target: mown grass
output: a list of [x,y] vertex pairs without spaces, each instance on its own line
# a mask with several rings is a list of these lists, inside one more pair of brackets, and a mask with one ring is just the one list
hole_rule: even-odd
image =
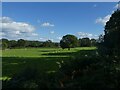
[[[72,52],[70,53],[75,52],[81,50],[91,50],[96,48],[94,47],[83,47],[81,48],[73,48],[70,50],[64,49],[64,50],[60,48],[31,48],[17,49],[7,49],[2,51],[2,57],[47,57],[47,55],[45,54],[52,53],[65,53]],[[67,56],[65,55],[57,55],[60,56]],[[50,57],[49,55],[48,57]]]
[[77,55],[78,56],[89,55],[90,57],[92,53],[91,52],[87,52],[87,54],[85,51],[95,50],[97,48],[93,47],[83,47],[81,48],[73,48],[70,50],[66,50],[68,49],[63,50],[60,48],[33,48],[17,49],[11,49],[3,50],[2,53],[2,77],[5,78],[10,78],[15,75],[18,74],[24,70],[25,68],[32,67],[36,68],[39,72],[40,74],[43,73],[47,73],[56,72],[59,68],[59,64],[57,64],[63,62],[68,61],[72,58]]

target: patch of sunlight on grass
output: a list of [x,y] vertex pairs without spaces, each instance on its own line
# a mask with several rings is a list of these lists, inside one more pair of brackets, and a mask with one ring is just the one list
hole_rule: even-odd
[[0,80],[4,80],[2,81],[6,80],[10,80],[12,78],[8,77],[0,77]]

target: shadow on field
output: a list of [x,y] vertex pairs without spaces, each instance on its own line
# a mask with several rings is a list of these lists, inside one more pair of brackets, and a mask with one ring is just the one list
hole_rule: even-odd
[[[73,59],[70,57],[83,57],[87,55],[88,56],[94,56],[95,54],[95,50],[79,50],[81,51],[73,52],[65,52],[61,53],[57,52],[58,53],[54,53],[42,54],[46,56],[44,57],[2,57],[2,67],[3,73],[2,71],[3,76],[7,76],[10,77],[16,74],[17,73],[22,72],[25,68],[30,67],[37,68],[40,73],[52,71],[57,71],[59,68],[59,64],[57,63],[60,63],[64,61],[69,61]],[[62,57],[63,55],[65,56],[69,56],[67,57]],[[53,57],[50,57],[51,56]]]
[[96,56],[97,50],[82,50],[78,51],[75,55],[75,57],[88,56]]
[[66,61],[64,60],[69,60],[69,57],[2,57],[2,72],[3,76],[7,76],[10,77],[17,73],[18,73],[24,70],[25,68],[30,67],[37,68],[39,72],[39,73],[51,71],[55,71],[58,70],[59,67],[58,66],[57,62]]
[[56,53],[52,53],[42,54],[43,55],[52,56],[50,55],[55,56],[57,55],[58,56],[64,56],[62,55],[67,56],[71,56],[72,54],[72,56],[76,54],[78,52],[65,52],[59,53],[60,52]]
[[85,55],[89,56],[93,55],[91,56],[96,55],[96,50],[80,50],[76,52],[64,52],[60,53],[62,52],[58,53],[60,52],[55,53],[51,53],[43,54],[41,55],[52,56],[75,56],[73,57],[80,56],[78,57],[83,56],[87,56]]
[[39,52],[49,52],[53,51],[53,52],[57,50],[39,50]]
[[[85,58],[87,54],[87,56],[94,56],[95,54],[95,50],[79,50],[81,51],[73,52],[65,52],[61,53],[57,52],[58,53],[54,53],[42,54],[46,56],[47,57],[2,57],[2,67],[3,65],[2,72],[3,70],[2,75],[4,77],[12,78],[9,80],[3,80],[3,88],[7,88],[5,87],[12,88],[22,88],[20,87],[29,88],[36,88],[57,87],[61,87],[59,81],[59,80],[64,73],[56,73],[54,73],[58,71],[59,72],[60,64],[66,62],[71,62],[69,61],[74,60],[73,57],[80,57]],[[63,56],[64,55],[69,57],[61,57],[59,56]],[[52,55],[52,57],[49,56]],[[70,69],[72,69],[71,67]],[[74,67],[74,64],[73,65]]]
[[[47,57],[2,57],[2,69],[3,73],[2,71],[3,76],[6,76],[11,77],[16,74],[24,70],[25,68],[30,67],[38,69],[39,73],[53,72],[58,70],[59,68],[59,63],[64,62],[62,61],[67,62],[73,59],[73,58],[70,57],[79,57],[94,56],[95,54],[95,50],[79,50],[81,51],[73,52],[66,52],[58,53],[60,52],[54,53],[42,54],[46,56]],[[69,56],[67,57],[62,57],[63,55],[65,56]],[[50,57],[51,56],[53,57]]]

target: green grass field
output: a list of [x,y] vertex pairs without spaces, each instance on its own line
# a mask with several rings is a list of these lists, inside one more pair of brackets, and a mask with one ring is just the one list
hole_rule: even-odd
[[89,54],[90,56],[90,52],[87,53],[86,51],[94,50],[97,48],[93,47],[84,47],[82,48],[73,48],[70,50],[66,50],[68,49],[63,50],[60,48],[33,48],[17,49],[13,49],[3,50],[2,53],[2,79],[10,78],[14,75],[19,73],[25,69],[25,68],[29,67],[33,67],[38,69],[39,73],[47,73],[56,72],[59,68],[59,64],[57,63],[68,61],[72,58],[77,55],[79,56]]

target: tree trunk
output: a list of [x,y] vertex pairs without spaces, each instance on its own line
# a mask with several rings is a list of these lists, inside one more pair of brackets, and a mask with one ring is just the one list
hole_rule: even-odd
[[70,50],[70,48],[67,49]]

